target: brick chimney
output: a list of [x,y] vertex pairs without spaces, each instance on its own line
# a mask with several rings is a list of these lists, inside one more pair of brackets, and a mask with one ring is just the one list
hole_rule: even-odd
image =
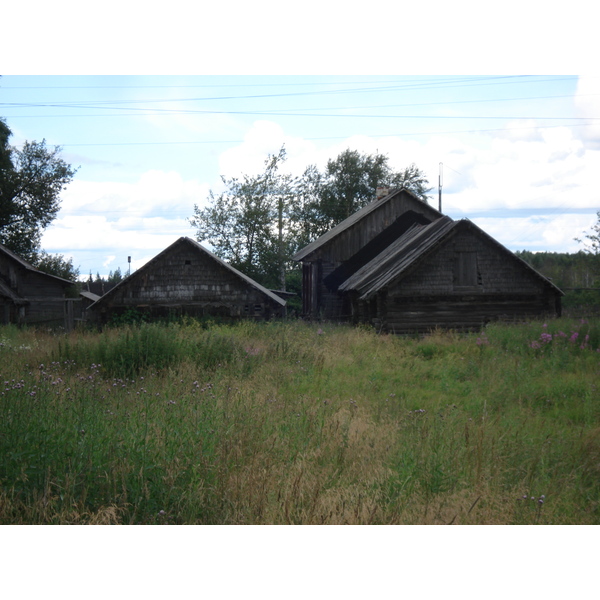
[[376,189],[376,199],[378,200],[388,195],[390,190],[389,191],[389,187],[385,186],[378,186]]

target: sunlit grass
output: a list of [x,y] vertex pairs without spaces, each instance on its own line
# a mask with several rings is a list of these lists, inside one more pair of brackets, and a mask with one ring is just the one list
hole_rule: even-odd
[[600,519],[600,400],[597,387],[600,363],[598,322],[559,321],[493,326],[478,334],[434,333],[418,338],[378,335],[371,330],[326,324],[246,322],[236,326],[198,324],[147,325],[61,335],[11,328],[0,329],[0,523],[128,523],[193,524],[284,523],[312,524],[445,523],[464,524],[509,523],[598,523]]

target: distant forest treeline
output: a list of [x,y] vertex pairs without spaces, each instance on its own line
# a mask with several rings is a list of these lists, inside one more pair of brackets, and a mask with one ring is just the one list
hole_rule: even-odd
[[581,251],[575,254],[547,252],[533,252],[525,250],[515,252],[516,255],[525,261],[565,292],[562,304],[566,309],[581,307],[594,307],[600,311],[600,256]]

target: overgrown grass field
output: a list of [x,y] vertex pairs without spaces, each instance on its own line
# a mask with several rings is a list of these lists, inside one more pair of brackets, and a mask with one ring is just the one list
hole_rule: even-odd
[[209,325],[193,322],[165,325],[152,324],[62,335],[0,327],[0,524],[600,524],[600,320],[555,320],[514,325],[493,325],[480,334],[435,333],[418,339],[377,334],[367,329],[297,322]]

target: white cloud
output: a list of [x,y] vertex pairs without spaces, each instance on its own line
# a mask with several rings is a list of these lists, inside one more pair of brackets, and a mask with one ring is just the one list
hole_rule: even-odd
[[525,217],[493,218],[475,218],[471,220],[487,233],[511,250],[527,249],[540,251],[577,253],[583,247],[573,239],[580,236],[582,231],[586,231],[595,223],[596,219],[587,214],[568,213],[557,215],[549,214]]
[[[299,176],[310,163],[324,169],[327,161],[348,148],[367,153],[379,152],[388,155],[391,167],[398,170],[414,163],[426,174],[432,187],[432,204],[436,206],[439,163],[444,164],[443,210],[456,218],[472,215],[475,222],[511,249],[534,248],[541,250],[577,252],[581,247],[572,239],[593,225],[600,201],[596,179],[600,168],[600,147],[581,134],[582,128],[557,127],[535,129],[534,124],[526,123],[527,129],[509,129],[496,135],[485,134],[462,136],[448,134],[432,136],[425,140],[412,138],[352,136],[327,145],[288,135],[279,124],[259,119],[248,129],[243,142],[219,154],[219,173],[229,178],[262,173],[266,158],[285,145],[288,158],[282,170]],[[98,253],[97,263],[82,266],[82,271],[96,270],[98,264],[120,264],[128,255],[132,255],[132,269],[138,268],[181,236],[194,236],[187,219],[192,216],[194,204],[204,206],[210,188],[219,191],[215,183],[185,179],[176,171],[149,170],[133,182],[102,182],[74,180],[65,191],[59,216],[44,234],[42,246],[49,251],[77,257]],[[587,95],[597,81],[581,78],[576,102],[582,115],[600,114],[596,97]],[[546,213],[536,217],[522,217],[506,211],[534,210]],[[594,134],[588,127],[586,135]]]
[[[106,268],[118,257],[132,255],[132,265],[139,266],[182,236],[193,237],[194,233],[187,219],[192,216],[194,203],[202,204],[208,195],[208,186],[193,180],[185,182],[177,172],[147,171],[134,183],[81,181],[75,179],[64,192],[61,209],[57,218],[43,234],[42,247],[48,251],[74,256],[74,263],[84,257],[83,271],[91,270],[96,271],[99,264]],[[98,255],[93,265],[89,256],[92,252]]]
[[578,78],[575,99],[576,117],[594,119],[588,122],[583,126],[575,128],[579,137],[591,147],[595,149],[600,149],[600,77],[596,76],[583,76]]
[[315,163],[316,148],[312,142],[301,138],[287,135],[279,124],[265,120],[255,121],[244,137],[244,141],[240,144],[224,151],[219,158],[219,173],[227,178],[234,177],[239,177],[243,174],[251,176],[256,175],[264,171],[265,163],[269,155],[276,155],[283,145],[285,147],[287,159],[281,171],[299,176],[308,165]]
[[179,173],[153,170],[141,175],[136,183],[83,181],[76,179],[68,186],[63,194],[60,215],[70,215],[83,216],[91,214],[100,214],[113,218],[134,214],[140,216],[162,214],[168,215],[191,216],[194,204],[202,203],[208,195],[208,185],[193,180],[185,182]]

